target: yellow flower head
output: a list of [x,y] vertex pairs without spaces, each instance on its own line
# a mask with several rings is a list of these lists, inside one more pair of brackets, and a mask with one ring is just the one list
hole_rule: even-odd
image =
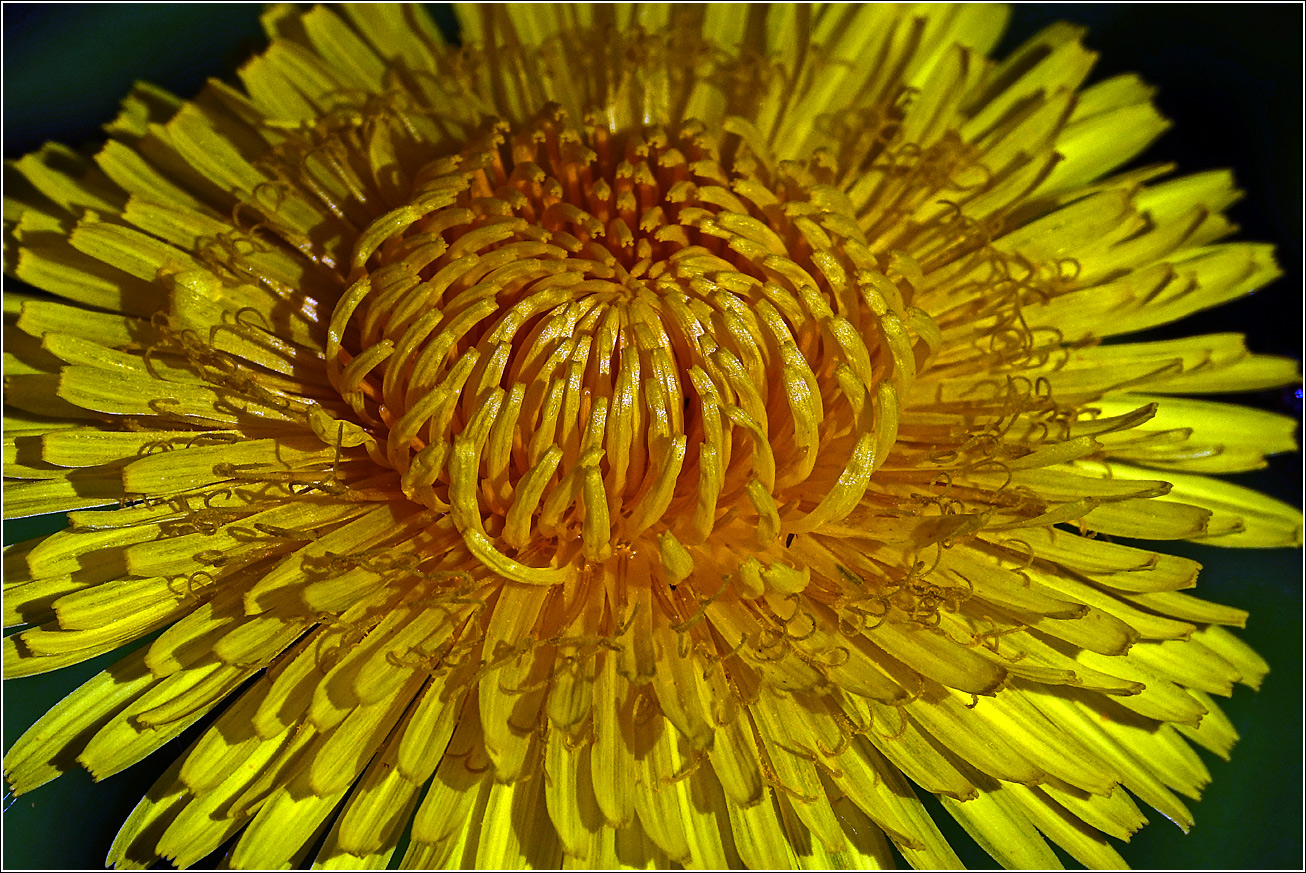
[[194,864],[235,836],[228,861],[239,868],[299,864],[324,832],[316,864],[383,867],[407,833],[404,867],[886,866],[954,867],[959,861],[920,798],[929,794],[1003,865],[1058,866],[1049,842],[1090,868],[1123,863],[1108,838],[1127,839],[1145,820],[1137,800],[1185,827],[1207,772],[1190,743],[1227,755],[1236,733],[1210,696],[1260,682],[1267,665],[1230,631],[1246,613],[1188,596],[1198,564],[1113,537],[1259,547],[1300,544],[1298,511],[1218,478],[1295,447],[1290,418],[1182,395],[1272,388],[1298,379],[1294,361],[1251,354],[1233,333],[1142,343],[1112,340],[1248,294],[1279,274],[1268,245],[1222,242],[1235,189],[1225,171],[1159,181],[1172,167],[1118,171],[1167,126],[1134,75],[1080,89],[1094,60],[1074,27],[1052,25],[999,64],[986,59],[1006,23],[1002,7],[525,6],[459,9],[463,46],[451,47],[416,5],[267,11],[269,50],[240,69],[241,88],[213,81],[193,103],[139,85],[93,159],[54,145],[18,161],[6,217],[7,271],[47,293],[7,295],[5,516],[70,511],[68,530],[8,550],[4,598],[6,679],[55,670],[162,631],[53,707],[3,759],[17,795],[80,763],[97,779],[120,771],[218,713],[127,819],[108,855],[110,865]]

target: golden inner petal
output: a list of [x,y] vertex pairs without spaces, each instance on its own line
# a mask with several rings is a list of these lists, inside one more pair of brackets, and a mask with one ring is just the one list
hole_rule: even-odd
[[[904,326],[902,292],[879,272],[844,198],[797,166],[767,167],[734,135],[726,143],[697,123],[616,134],[592,119],[577,129],[552,107],[517,130],[499,122],[457,154],[422,168],[409,205],[390,211],[365,229],[355,250],[353,282],[332,315],[328,363],[333,384],[375,436],[384,463],[399,473],[408,498],[453,517],[471,552],[511,578],[542,580],[531,569],[603,561],[641,547],[655,550],[671,583],[685,577],[708,536],[730,566],[774,549],[780,532],[796,533],[842,518],[857,504],[896,435],[898,397],[915,372],[917,353]],[[739,576],[783,587],[772,556]]]

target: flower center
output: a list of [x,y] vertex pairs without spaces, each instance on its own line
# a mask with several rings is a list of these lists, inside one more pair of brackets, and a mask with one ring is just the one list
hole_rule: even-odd
[[749,148],[744,134],[714,135],[697,122],[616,133],[595,117],[576,128],[553,106],[517,129],[499,122],[456,155],[434,161],[419,172],[410,203],[375,220],[356,243],[350,286],[332,316],[327,354],[332,382],[375,438],[410,499],[452,516],[472,552],[508,578],[544,582],[552,570],[651,547],[672,584],[705,559],[760,594],[767,584],[794,590],[798,574],[783,564],[781,539],[843,518],[858,504],[897,435],[897,400],[916,370],[902,290],[882,273],[843,196],[801,165],[770,166]]

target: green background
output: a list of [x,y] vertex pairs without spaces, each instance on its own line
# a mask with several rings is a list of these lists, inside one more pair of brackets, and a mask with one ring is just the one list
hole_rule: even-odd
[[[1177,160],[1185,171],[1232,165],[1249,196],[1232,211],[1246,238],[1275,242],[1287,275],[1266,292],[1166,329],[1165,336],[1232,330],[1246,332],[1254,350],[1301,357],[1301,8],[1297,6],[1110,6],[1106,5],[1019,6],[1003,52],[1051,20],[1065,19],[1090,25],[1088,44],[1103,53],[1094,77],[1133,70],[1160,86],[1159,105],[1177,124],[1144,158],[1151,161]],[[1187,837],[1158,815],[1121,853],[1139,868],[1302,868],[1302,562],[1299,551],[1232,551],[1183,545],[1174,549],[1205,563],[1199,594],[1247,609],[1253,614],[1244,636],[1272,663],[1273,670],[1259,694],[1240,688],[1225,708],[1243,737],[1230,764],[1206,755],[1214,780],[1200,803],[1191,804],[1198,826]],[[4,5],[4,156],[13,159],[51,139],[75,145],[95,139],[134,79],[147,79],[190,97],[208,76],[230,77],[238,63],[261,46],[257,5]],[[78,770],[20,799],[5,798],[3,857],[4,868],[99,868],[116,829],[148,786],[194,735],[193,729],[160,753],[97,786]],[[122,653],[51,675],[4,683],[3,741],[5,749],[49,706]],[[1301,506],[1301,457],[1289,456],[1238,480]],[[5,525],[5,544],[60,528],[63,520],[49,517]],[[1300,416],[1301,401],[1291,391],[1261,392],[1242,401]],[[971,866],[988,866],[988,858],[959,836],[953,842]]]

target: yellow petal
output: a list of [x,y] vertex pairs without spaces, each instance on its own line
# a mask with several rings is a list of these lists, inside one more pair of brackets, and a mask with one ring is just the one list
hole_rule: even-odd
[[960,801],[947,797],[941,798],[944,807],[982,848],[1008,869],[1062,869],[1063,865],[1016,803],[1002,791],[983,792],[972,800]]

